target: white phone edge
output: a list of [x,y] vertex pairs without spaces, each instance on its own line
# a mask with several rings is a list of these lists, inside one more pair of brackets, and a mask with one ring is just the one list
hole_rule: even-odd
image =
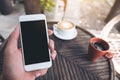
[[[23,63],[25,71],[30,71],[42,69],[46,68],[50,68],[52,65],[52,61],[50,55],[51,55],[50,52],[50,48],[49,51],[49,55],[50,61],[46,62],[33,64],[29,65],[25,65],[24,56],[24,51],[22,42],[22,38],[21,34],[22,36],[21,29],[20,27],[20,32],[21,42],[22,54],[23,52],[22,56],[23,54]],[[48,31],[46,19],[46,16],[43,14],[34,14],[30,15],[21,15],[19,18],[19,22],[31,21],[38,20],[45,20],[45,24],[47,36],[48,43],[49,45],[49,40]]]

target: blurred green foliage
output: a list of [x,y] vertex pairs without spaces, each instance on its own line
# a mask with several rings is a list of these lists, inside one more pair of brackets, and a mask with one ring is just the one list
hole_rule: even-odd
[[56,6],[56,4],[54,0],[40,0],[40,6],[41,8],[46,10],[50,12],[52,12],[54,7]]

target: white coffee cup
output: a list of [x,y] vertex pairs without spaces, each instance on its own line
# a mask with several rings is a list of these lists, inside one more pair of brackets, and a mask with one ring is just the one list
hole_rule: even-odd
[[54,24],[53,28],[55,33],[56,31],[58,35],[66,39],[71,39],[75,37],[76,35],[76,29],[74,23],[70,22],[72,21],[68,21],[62,20],[64,21],[61,21],[56,24]]

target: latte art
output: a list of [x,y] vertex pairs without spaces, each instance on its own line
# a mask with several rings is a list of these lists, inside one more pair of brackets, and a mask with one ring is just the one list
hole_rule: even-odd
[[77,35],[77,31],[73,22],[64,20],[63,20],[59,22],[58,23],[53,25],[53,31],[55,36],[61,39],[65,40],[69,40],[74,39]]
[[62,21],[58,23],[58,27],[63,30],[67,30],[73,28],[74,28],[74,24],[72,22],[66,21]]

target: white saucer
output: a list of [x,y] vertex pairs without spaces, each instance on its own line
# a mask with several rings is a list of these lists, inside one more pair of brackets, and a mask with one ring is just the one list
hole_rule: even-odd
[[68,35],[68,36],[61,35],[58,33],[56,33],[58,32],[54,30],[53,32],[56,37],[61,39],[64,40],[69,40],[74,39],[77,35],[77,31],[76,28],[72,36]]

